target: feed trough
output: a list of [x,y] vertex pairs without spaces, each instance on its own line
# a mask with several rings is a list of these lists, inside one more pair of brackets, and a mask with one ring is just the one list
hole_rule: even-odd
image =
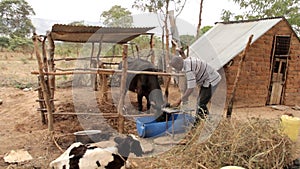
[[[169,118],[168,121],[158,122],[156,121],[154,116],[149,116],[147,117],[140,117],[136,118],[136,124],[137,132],[139,136],[144,138],[153,137],[157,137],[162,135],[166,133],[167,129],[169,131],[167,132],[172,132],[172,118]],[[191,115],[187,114],[174,114],[174,132],[177,133],[185,132],[188,126],[188,125],[192,123],[194,119]]]
[[84,144],[92,143],[96,142],[105,141],[103,140],[108,140],[110,136],[108,133],[104,133],[100,130],[82,130],[84,131],[79,131],[74,133],[74,134],[76,138],[76,142],[80,142]]

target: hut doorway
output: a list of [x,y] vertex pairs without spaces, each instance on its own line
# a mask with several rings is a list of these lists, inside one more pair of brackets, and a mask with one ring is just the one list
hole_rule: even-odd
[[290,36],[275,36],[273,49],[272,56],[272,68],[270,86],[269,105],[275,105],[282,104],[282,99],[284,92],[285,85],[287,73],[288,61],[290,49]]

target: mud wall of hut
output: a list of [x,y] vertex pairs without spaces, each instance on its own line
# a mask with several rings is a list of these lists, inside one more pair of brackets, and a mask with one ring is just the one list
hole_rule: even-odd
[[291,44],[291,51],[290,56],[288,69],[287,76],[286,88],[284,98],[284,104],[293,106],[296,105],[300,105],[300,42],[298,38],[293,34]]
[[[300,102],[300,44],[298,39],[292,31],[286,21],[281,21],[257,40],[253,43],[249,50],[245,59],[238,84],[234,101],[234,107],[248,107],[265,106],[267,102],[269,95],[269,88],[271,77],[271,60],[273,41],[275,35],[292,35],[291,42],[289,63],[287,76],[286,87],[285,92],[283,98],[283,104],[288,105],[295,105]],[[229,67],[224,67],[225,72],[226,76],[227,86],[227,99],[230,95],[232,93],[234,80],[237,73],[239,61],[241,60],[240,54],[233,59],[233,64]]]

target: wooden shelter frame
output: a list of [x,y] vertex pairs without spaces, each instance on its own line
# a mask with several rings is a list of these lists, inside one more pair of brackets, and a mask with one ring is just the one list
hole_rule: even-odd
[[[127,73],[138,74],[146,74],[164,76],[177,76],[180,74],[165,73],[161,72],[135,71],[127,70],[127,64],[128,42],[129,41],[141,35],[149,35],[151,36],[150,40],[151,60],[154,64],[155,57],[153,48],[154,46],[154,42],[153,38],[154,34],[145,32],[154,28],[113,28],[116,32],[111,32],[110,28],[105,28],[105,30],[97,33],[102,27],[58,25],[57,24],[52,26],[52,31],[48,31],[46,35],[40,35],[34,34],[32,39],[34,44],[35,53],[38,64],[38,71],[31,71],[32,74],[38,75],[38,81],[39,85],[38,92],[38,101],[40,108],[37,109],[40,112],[43,125],[48,123],[48,130],[53,132],[53,115],[75,115],[84,114],[94,116],[100,116],[112,118],[118,118],[118,129],[121,134],[124,130],[124,116],[123,111],[125,92],[125,86]],[[55,92],[55,76],[63,75],[86,74],[94,75],[93,78],[94,90],[97,90],[97,75],[102,76],[102,84],[106,84],[107,80],[105,75],[111,75],[116,73],[121,75],[122,78],[121,83],[121,90],[120,94],[121,98],[118,105],[118,113],[75,113],[55,112],[54,98]],[[66,58],[56,59],[54,58],[55,46],[55,41],[73,42],[80,43],[92,43],[92,51],[90,57],[82,58]],[[123,46],[122,58],[123,66],[122,70],[109,69],[105,69],[101,63],[100,58],[102,43],[115,43]],[[66,61],[77,60],[79,59],[90,60],[91,68],[87,69],[81,69],[77,68],[73,69],[61,69],[55,67],[55,61],[65,60]],[[94,47],[95,43],[99,43],[98,53],[95,62],[94,53]],[[105,94],[107,90],[106,85],[102,85],[101,91],[103,95],[102,98],[106,98]],[[91,37],[95,33],[98,35],[91,40],[87,39]],[[108,39],[111,37],[116,39],[114,40]],[[109,64],[118,64],[116,63],[106,63]],[[41,47],[42,52],[39,51]],[[123,32],[118,32],[120,30]]]

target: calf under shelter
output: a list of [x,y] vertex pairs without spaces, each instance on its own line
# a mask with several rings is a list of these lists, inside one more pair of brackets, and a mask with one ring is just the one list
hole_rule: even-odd
[[247,42],[250,36],[253,35],[253,39],[246,53],[242,68],[240,71],[240,77],[236,86],[236,90],[234,100],[234,107],[250,107],[270,105],[289,105],[293,106],[300,103],[300,42],[298,37],[287,20],[283,17],[277,17],[275,18],[270,18],[253,20],[216,23],[214,27],[197,40],[190,48],[190,55],[201,58],[206,61],[215,68],[219,70],[224,69],[226,78],[227,92],[227,100],[232,93],[235,79],[237,75],[240,60],[242,54],[245,50]]

